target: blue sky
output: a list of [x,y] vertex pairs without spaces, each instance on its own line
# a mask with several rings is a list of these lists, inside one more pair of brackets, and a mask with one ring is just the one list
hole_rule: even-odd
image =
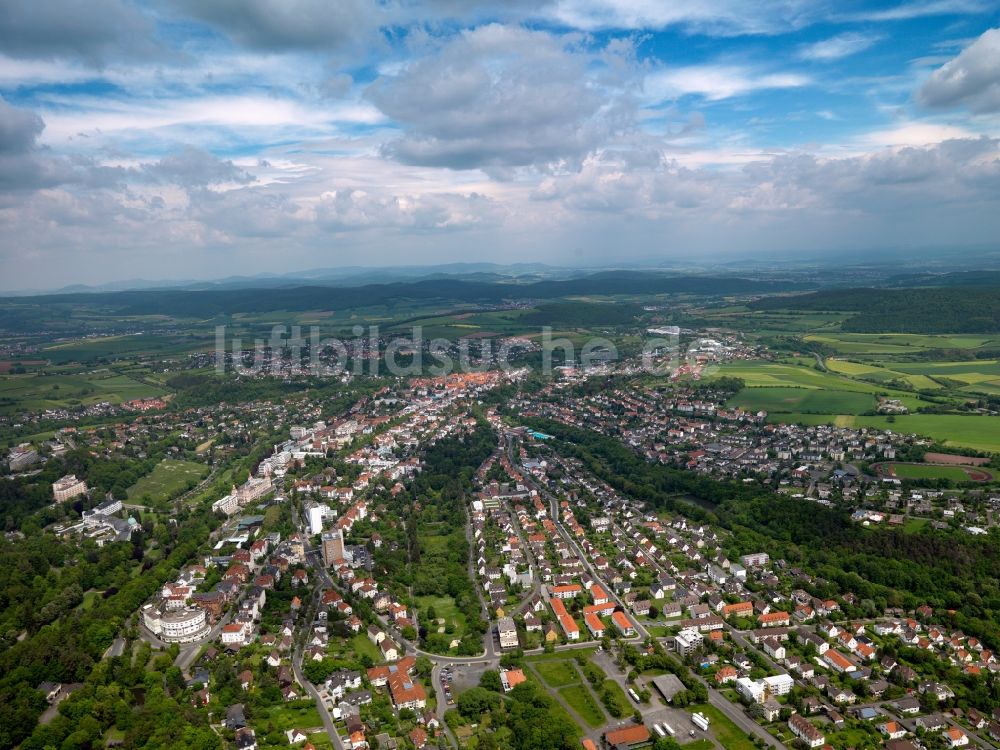
[[990,246],[1000,232],[1000,3],[988,0],[904,0],[880,3],[810,0],[545,0],[490,3],[471,0],[170,0],[156,3],[125,0],[8,0],[0,17],[0,254],[7,290],[127,278],[197,278],[347,265],[388,265],[472,260],[602,264],[688,260],[694,266],[724,258],[906,248]]

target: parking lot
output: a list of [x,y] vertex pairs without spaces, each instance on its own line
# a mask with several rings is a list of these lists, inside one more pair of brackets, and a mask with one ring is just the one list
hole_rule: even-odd
[[441,674],[442,684],[450,687],[453,696],[478,685],[482,674],[486,668],[482,663],[470,666],[450,664],[442,667]]

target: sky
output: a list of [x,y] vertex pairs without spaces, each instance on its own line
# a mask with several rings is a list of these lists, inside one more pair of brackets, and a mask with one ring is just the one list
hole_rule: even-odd
[[872,259],[912,247],[994,247],[1000,230],[1000,0],[505,0],[158,0],[4,0],[0,20],[0,289],[13,290],[128,279],[211,278],[353,265],[380,266],[484,261],[603,266],[637,263],[711,263],[719,259],[871,252]]

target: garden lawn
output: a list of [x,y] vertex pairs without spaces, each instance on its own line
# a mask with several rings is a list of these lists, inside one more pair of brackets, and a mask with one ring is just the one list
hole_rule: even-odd
[[586,686],[581,684],[562,688],[559,693],[570,707],[592,728],[603,726],[606,722],[605,715],[594,697]]
[[195,462],[171,459],[164,459],[147,475],[141,478],[126,491],[129,501],[138,501],[147,496],[154,502],[168,499],[196,484],[208,473],[209,469],[207,465]]
[[272,706],[262,711],[258,711],[258,717],[255,723],[260,727],[266,727],[271,723],[279,732],[294,728],[307,729],[324,726],[313,700],[304,700],[294,701],[289,704]]
[[690,707],[693,713],[700,712],[709,719],[710,724],[709,731],[726,750],[756,750],[753,741],[728,718],[713,706],[705,704],[699,704]]
[[[450,637],[460,639],[465,631],[465,616],[459,611],[453,598],[446,596],[421,596],[416,598],[416,603],[419,609],[418,616],[424,619],[427,607],[433,607],[437,618],[453,623],[455,627],[454,632]],[[437,632],[438,624],[425,622],[421,618],[421,625],[427,628],[429,632]]]
[[535,669],[549,687],[557,688],[581,682],[578,673],[573,664],[568,660],[558,661],[544,662],[533,665]]
[[365,633],[359,633],[352,637],[349,642],[351,648],[359,659],[363,656],[368,655],[373,661],[373,663],[378,664],[384,661],[382,654],[378,647],[369,639]]

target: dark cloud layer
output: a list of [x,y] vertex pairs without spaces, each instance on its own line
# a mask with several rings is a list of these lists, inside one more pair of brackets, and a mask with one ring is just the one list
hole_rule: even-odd
[[365,43],[383,18],[377,4],[358,0],[174,0],[175,5],[183,12],[210,24],[239,44],[255,49],[285,51],[292,50],[319,50],[332,51]]
[[155,40],[152,23],[132,4],[123,0],[4,0],[0,5],[0,51],[10,56],[28,58],[62,58],[77,59],[92,65],[102,65],[112,60],[157,57],[163,50]]

